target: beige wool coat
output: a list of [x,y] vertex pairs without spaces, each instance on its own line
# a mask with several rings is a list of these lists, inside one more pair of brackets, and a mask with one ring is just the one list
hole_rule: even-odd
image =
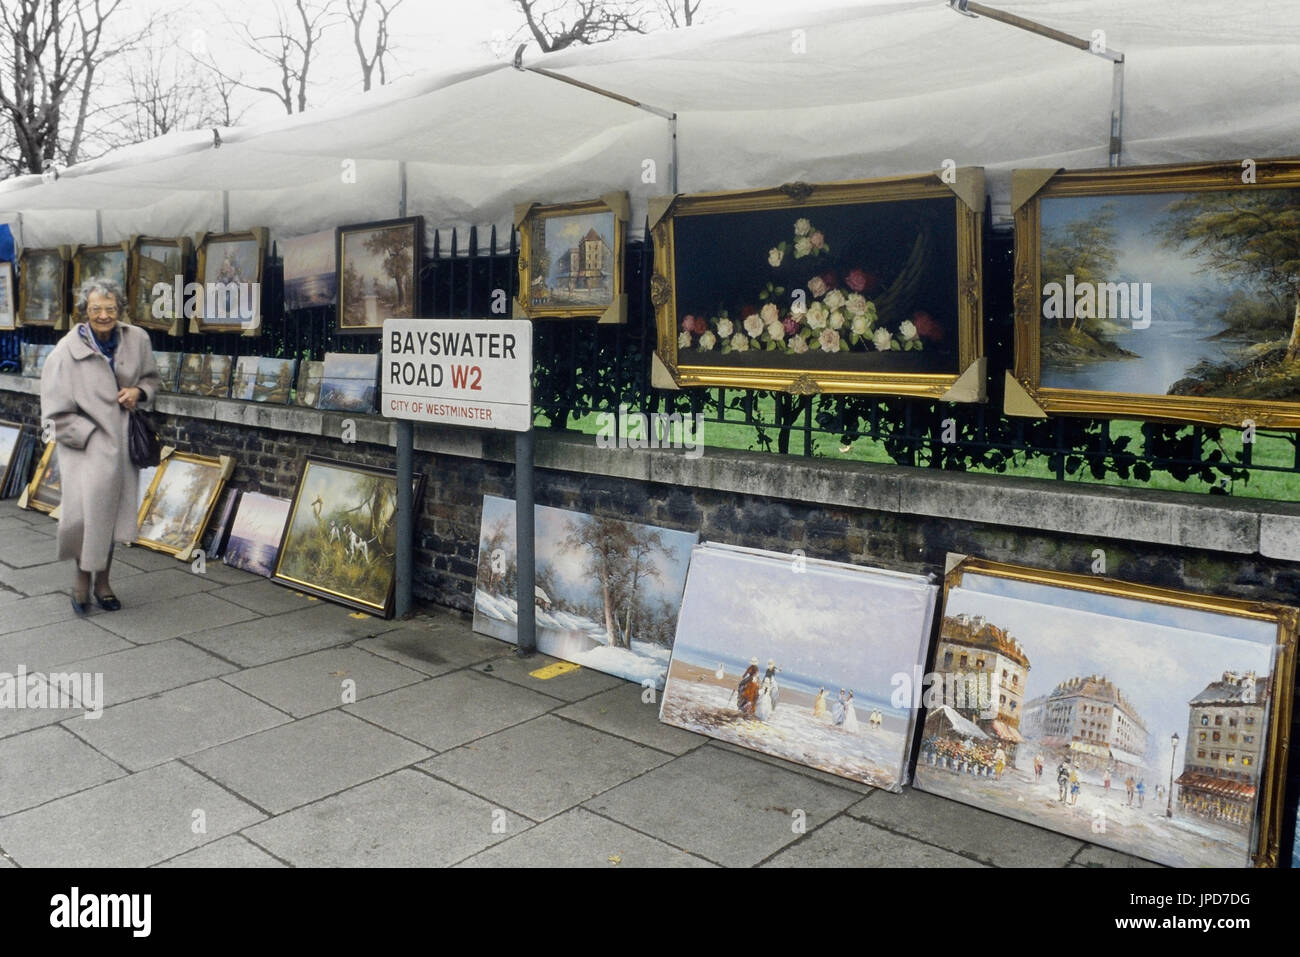
[[82,571],[101,571],[107,568],[112,542],[133,542],[138,534],[138,471],[130,461],[127,440],[128,412],[116,401],[120,388],[135,386],[144,391],[142,403],[151,403],[162,386],[148,334],[140,328],[119,324],[115,371],[104,356],[82,338],[76,326],[61,339],[46,361],[41,378],[41,422],[53,422],[62,487],[57,553],[59,560],[76,559]]

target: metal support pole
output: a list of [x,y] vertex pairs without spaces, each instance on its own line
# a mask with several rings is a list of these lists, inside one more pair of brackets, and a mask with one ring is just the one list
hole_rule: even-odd
[[517,639],[517,655],[524,658],[536,652],[534,487],[533,483],[534,431],[531,427],[527,431],[515,433],[515,474],[517,581],[516,593],[518,626]]
[[1124,81],[1124,60],[1122,55],[1113,62],[1110,151],[1109,166],[1115,168],[1121,166],[1122,142],[1123,95]]
[[413,421],[399,418],[396,422],[397,505],[396,522],[397,540],[395,598],[395,618],[404,618],[409,615],[412,603],[414,515],[413,510]]
[[398,207],[398,217],[403,218],[407,216],[407,170],[406,161],[398,160],[398,178],[399,184]]
[[229,206],[229,190],[221,190],[222,206],[222,231],[228,233],[230,229]]
[[96,245],[103,245],[102,215],[102,211],[96,208],[95,212],[96,234]]

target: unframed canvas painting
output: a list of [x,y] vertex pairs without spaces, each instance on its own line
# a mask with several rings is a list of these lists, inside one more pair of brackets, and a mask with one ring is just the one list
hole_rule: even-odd
[[891,700],[899,674],[911,679],[926,653],[938,589],[923,577],[806,559],[799,565],[787,554],[704,545],[693,550],[661,712],[664,722],[884,789],[899,791],[904,782],[914,716],[910,699],[897,706]]
[[[543,506],[535,506],[537,648],[544,653],[638,682],[650,680],[661,688],[667,671],[690,551],[698,535]],[[485,495],[483,507],[473,630],[510,642],[517,642],[515,501]]]
[[247,491],[241,496],[224,550],[225,564],[268,577],[274,573],[275,561],[291,504],[290,500]]
[[284,291],[284,309],[289,310],[333,305],[336,301],[337,283],[335,245],[335,230],[331,229],[301,236],[282,239],[277,245],[283,259]]

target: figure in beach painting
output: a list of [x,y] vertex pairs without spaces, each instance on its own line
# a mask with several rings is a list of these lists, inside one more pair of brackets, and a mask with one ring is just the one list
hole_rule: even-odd
[[[710,544],[693,549],[661,711],[661,721],[885,789],[901,790],[914,715],[909,702],[898,708],[891,706],[892,680],[899,673],[910,675],[923,659],[937,594],[926,578],[810,559],[793,583],[789,555]],[[860,628],[863,620],[876,622],[869,636]],[[830,700],[828,687],[839,693]]]

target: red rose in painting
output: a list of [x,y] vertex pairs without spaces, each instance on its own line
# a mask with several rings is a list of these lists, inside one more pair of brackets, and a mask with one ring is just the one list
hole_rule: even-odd
[[922,310],[918,310],[913,313],[912,321],[920,338],[927,339],[933,342],[943,341],[944,334],[942,329],[929,313]]
[[854,292],[869,294],[874,291],[878,284],[878,279],[872,272],[855,267],[845,278],[846,285]]
[[744,319],[748,318],[749,316],[757,314],[759,311],[755,306],[747,305],[740,310],[740,319],[742,323]]
[[823,273],[820,277],[826,285],[827,289],[834,289],[838,284],[838,277],[836,273],[828,270],[827,272]]
[[698,317],[688,314],[683,318],[681,326],[684,332],[692,333],[698,335],[703,334],[707,329],[706,323],[703,317]]
[[782,322],[783,328],[787,336],[795,334],[799,329],[801,324],[799,318],[793,315],[788,315]]

